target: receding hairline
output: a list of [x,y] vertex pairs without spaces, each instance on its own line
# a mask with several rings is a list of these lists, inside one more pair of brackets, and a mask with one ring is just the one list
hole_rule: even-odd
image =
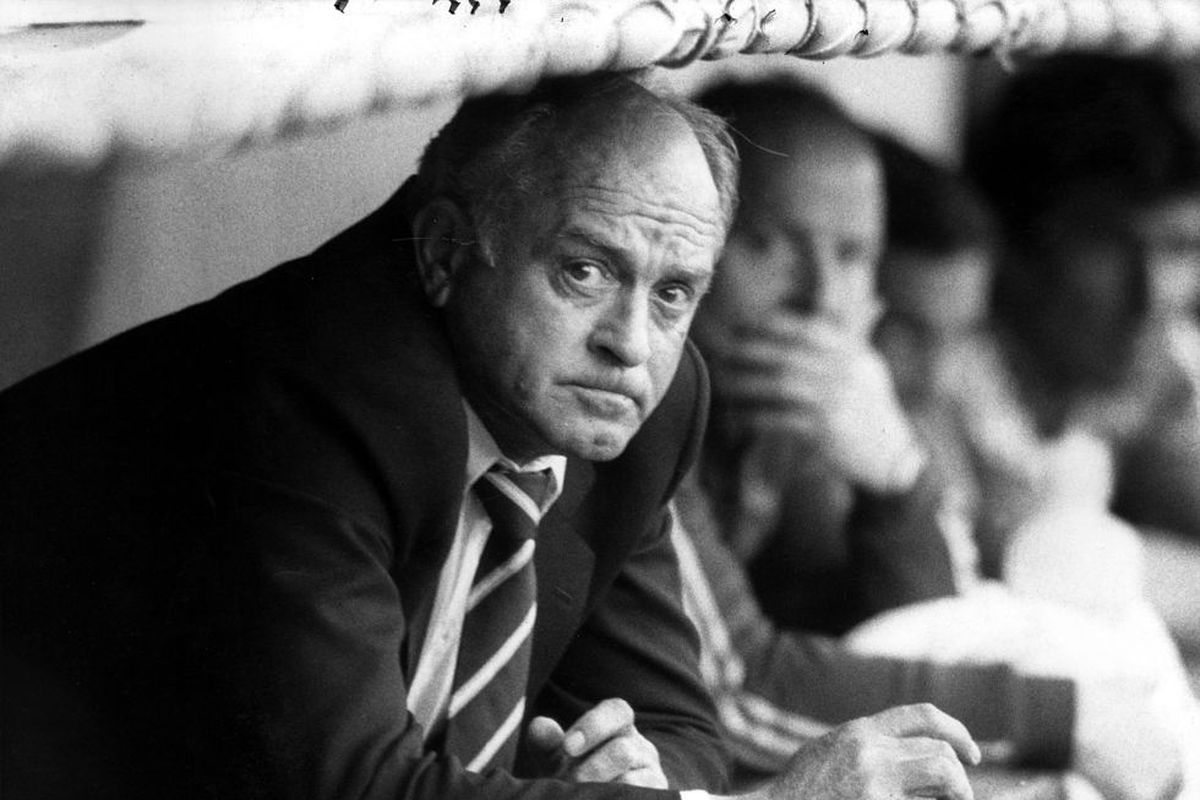
[[867,133],[856,126],[826,115],[817,114],[811,117],[774,118],[751,121],[743,127],[737,128],[740,154],[743,166],[743,175],[777,167],[785,161],[803,159],[818,154],[828,159],[847,160],[865,158],[875,165],[880,164],[877,148]]
[[[677,145],[682,139],[694,144],[696,155],[705,160],[704,148],[693,125],[676,107],[650,92],[648,97],[635,97],[618,109],[593,105],[576,109],[571,115],[560,120],[553,151],[558,157],[556,175],[576,171],[582,164],[602,168],[614,159],[634,156],[643,151],[659,152]],[[706,162],[707,171],[715,186],[718,179]]]
[[697,102],[726,119],[733,133],[743,165],[751,167],[772,166],[780,159],[799,157],[818,146],[825,150],[848,156],[865,153],[874,158],[877,153],[872,137],[831,95],[811,84],[783,76],[754,80],[733,79],[720,82],[707,88],[698,95]]
[[667,116],[680,122],[698,145],[717,193],[723,226],[727,230],[732,221],[737,197],[738,155],[723,120],[680,95],[658,92],[642,83],[639,76],[626,73],[605,73],[548,79],[522,95],[487,95],[467,100],[427,148],[418,173],[415,195],[419,203],[442,193],[469,204],[494,202],[502,197],[515,199],[539,190],[535,183],[556,177],[592,152],[611,158],[632,135],[643,139],[652,128],[649,121]]

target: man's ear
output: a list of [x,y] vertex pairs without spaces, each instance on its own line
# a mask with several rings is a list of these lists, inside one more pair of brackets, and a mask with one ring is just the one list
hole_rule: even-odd
[[413,219],[417,268],[422,286],[429,301],[436,307],[443,307],[449,298],[453,284],[470,260],[472,249],[476,246],[474,229],[462,208],[453,200],[439,195],[418,210]]

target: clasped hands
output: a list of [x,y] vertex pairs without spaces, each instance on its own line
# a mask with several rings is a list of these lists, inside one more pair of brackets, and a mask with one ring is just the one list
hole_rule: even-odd
[[528,742],[541,758],[543,773],[564,779],[582,782],[618,782],[645,787],[665,789],[668,785],[656,747],[637,730],[633,710],[627,702],[617,697],[603,701],[584,714],[565,731],[554,719],[542,716],[533,718],[528,725]]
[[[962,724],[927,703],[892,708],[874,715],[850,721],[800,748],[785,771],[748,794],[738,796],[738,800],[891,800],[902,797],[935,797],[950,800],[972,800],[973,794],[962,763],[979,764],[980,751]],[[570,780],[616,782],[663,789],[669,787],[655,746],[637,731],[632,710],[626,701],[611,698],[595,706],[566,730],[548,717],[533,718],[528,729],[529,740],[542,754],[553,775]]]
[[780,314],[727,327],[721,342],[709,349],[716,392],[735,430],[791,436],[813,444],[833,468],[850,481],[869,490],[892,493],[910,489],[924,461],[907,417],[900,406],[887,365],[862,333],[836,320],[818,315]]

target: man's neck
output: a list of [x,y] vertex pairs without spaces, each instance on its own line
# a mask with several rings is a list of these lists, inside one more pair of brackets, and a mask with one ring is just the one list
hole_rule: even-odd
[[549,456],[559,455],[519,417],[485,398],[464,390],[464,403],[474,414],[505,457],[518,464]]

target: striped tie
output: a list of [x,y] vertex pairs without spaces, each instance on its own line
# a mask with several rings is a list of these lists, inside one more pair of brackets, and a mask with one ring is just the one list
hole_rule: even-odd
[[541,516],[539,501],[548,489],[549,472],[519,473],[494,468],[474,485],[474,490],[492,521],[493,528],[482,554],[468,599],[447,719],[446,751],[458,756],[468,770],[481,771],[488,767],[511,767],[523,718],[533,626],[536,618],[536,583],[533,560],[536,527]]

